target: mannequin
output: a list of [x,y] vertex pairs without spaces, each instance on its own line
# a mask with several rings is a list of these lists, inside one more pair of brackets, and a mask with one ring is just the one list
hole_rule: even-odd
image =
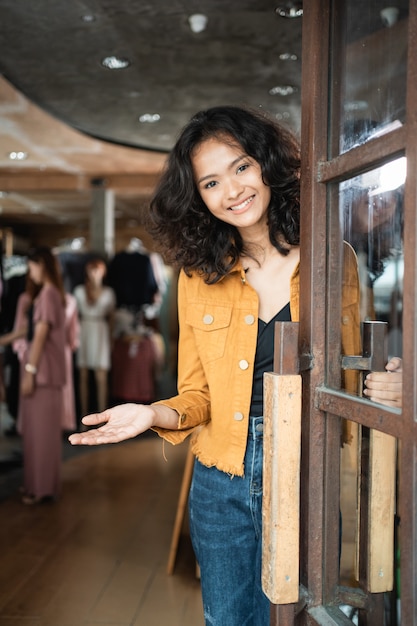
[[85,267],[85,284],[76,286],[74,293],[77,303],[81,326],[80,343],[77,354],[77,364],[79,371],[80,408],[83,416],[89,412],[89,369],[94,372],[97,394],[97,410],[101,411],[106,407],[108,399],[108,373],[110,366],[112,324],[116,301],[115,294],[112,288],[104,285],[107,268],[105,263],[101,258],[89,260]]

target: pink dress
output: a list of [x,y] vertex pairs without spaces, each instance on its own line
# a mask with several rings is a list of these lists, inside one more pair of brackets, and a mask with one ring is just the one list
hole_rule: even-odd
[[46,496],[56,497],[60,494],[61,486],[62,426],[63,390],[66,378],[65,355],[65,309],[59,292],[53,285],[44,285],[34,304],[34,326],[39,321],[48,322],[49,330],[38,365],[35,380],[35,392],[29,396],[20,396],[20,427],[23,440],[24,475],[25,492],[38,498]]

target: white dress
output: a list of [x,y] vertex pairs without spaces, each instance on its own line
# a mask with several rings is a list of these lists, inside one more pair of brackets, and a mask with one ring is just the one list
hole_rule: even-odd
[[105,286],[96,302],[92,304],[87,301],[85,285],[78,285],[74,290],[74,296],[76,298],[81,327],[79,347],[77,353],[77,363],[78,367],[93,369],[102,369],[109,370],[111,361],[111,347],[110,328],[108,320],[109,315],[115,310],[116,302],[115,294],[112,288]]

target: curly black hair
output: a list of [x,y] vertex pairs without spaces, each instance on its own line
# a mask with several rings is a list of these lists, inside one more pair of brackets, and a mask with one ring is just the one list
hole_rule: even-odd
[[233,106],[219,106],[197,113],[184,128],[169,156],[166,167],[150,205],[147,227],[150,233],[160,245],[166,260],[184,269],[187,274],[194,271],[202,275],[207,283],[215,283],[231,270],[243,252],[248,253],[237,229],[213,216],[202,200],[193,177],[192,158],[195,149],[207,139],[214,138],[240,145],[246,154],[256,160],[260,166],[264,183],[271,188],[271,200],[268,209],[268,222],[270,241],[282,255],[288,254],[290,246],[299,244],[299,180],[300,158],[299,144],[291,132],[260,112]]

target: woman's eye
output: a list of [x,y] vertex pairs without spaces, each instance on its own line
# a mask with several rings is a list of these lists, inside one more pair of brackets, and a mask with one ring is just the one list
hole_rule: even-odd
[[241,172],[246,170],[249,166],[249,164],[243,164],[238,167],[237,172]]
[[216,182],[215,181],[211,181],[207,183],[204,187],[205,189],[209,189],[215,186],[216,184]]

